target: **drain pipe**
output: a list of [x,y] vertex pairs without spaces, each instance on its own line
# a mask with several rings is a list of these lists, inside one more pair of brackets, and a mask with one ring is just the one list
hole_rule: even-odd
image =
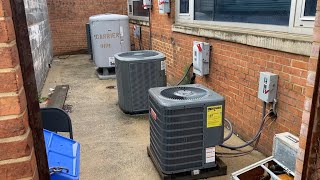
[[152,27],[151,23],[152,25],[151,20],[151,9],[150,7],[148,12],[150,13],[148,13],[149,17],[149,49],[152,50],[152,35],[151,28],[152,30],[151,25]]
[[[185,73],[182,78],[176,85],[177,86],[181,85],[181,84],[187,76],[188,75],[190,71],[193,66],[193,63],[191,63],[188,68],[186,72]],[[190,84],[193,84],[195,80],[196,76],[193,72],[193,75],[190,80]]]

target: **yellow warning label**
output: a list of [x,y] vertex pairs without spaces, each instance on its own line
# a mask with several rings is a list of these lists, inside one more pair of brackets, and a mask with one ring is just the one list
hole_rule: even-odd
[[211,128],[215,127],[222,126],[222,105],[218,105],[220,106],[211,106],[207,107],[207,128]]

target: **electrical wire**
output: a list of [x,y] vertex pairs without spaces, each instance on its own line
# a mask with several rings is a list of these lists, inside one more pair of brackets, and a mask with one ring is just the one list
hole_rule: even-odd
[[[178,82],[176,86],[181,85],[181,84],[187,76],[188,75],[191,68],[192,66],[193,68],[193,63],[191,63],[189,67],[188,68],[188,69],[185,73],[181,80]],[[195,76],[195,75],[194,74],[194,76]]]
[[263,112],[262,114],[264,115],[261,123],[259,129],[256,134],[252,140],[246,142],[245,144],[236,146],[224,145],[225,144],[219,145],[222,147],[233,150],[238,149],[240,149],[250,145],[256,141],[259,137],[260,136],[264,125],[267,118],[271,113],[271,111],[267,114],[265,116],[266,108],[266,104],[264,101],[263,106]]
[[[231,153],[219,152],[215,152],[221,157],[238,157],[250,154],[251,153],[255,150],[256,150],[259,143],[260,139],[261,136],[260,135],[258,139],[257,139],[255,144],[251,150],[245,151],[241,151],[237,153]],[[267,122],[266,120],[265,124]],[[269,119],[271,119],[270,117]]]
[[[238,152],[239,153],[230,153],[220,152],[216,152],[216,154],[220,157],[228,158],[244,156],[249,154],[253,152],[255,150],[256,150],[260,140],[262,131],[266,128],[267,128],[278,118],[276,117],[270,118],[270,117],[264,121],[264,125],[266,124],[269,119],[271,119],[272,120],[270,124],[268,126],[264,126],[262,130],[259,134],[260,134],[256,141],[255,145],[253,146],[251,150]],[[270,113],[272,113],[271,111]]]
[[238,149],[240,149],[250,145],[256,141],[260,136],[262,132],[264,126],[268,116],[270,115],[270,111],[263,119],[262,123],[260,125],[259,129],[257,133],[252,140],[246,142],[245,144],[237,146],[223,145],[225,144],[219,145],[222,147],[233,150]]
[[233,127],[231,123],[228,119],[223,119],[225,120],[225,123],[226,121],[229,126],[227,127],[231,128],[229,130],[229,134],[224,138],[224,142],[228,140],[232,137],[233,133]]
[[139,50],[142,50],[142,36],[141,38],[142,34],[140,34],[139,39]]
[[152,27],[151,19],[152,21],[151,16],[151,9],[150,7],[148,12],[150,13],[148,13],[149,23],[149,49],[152,50],[152,29],[151,31]]

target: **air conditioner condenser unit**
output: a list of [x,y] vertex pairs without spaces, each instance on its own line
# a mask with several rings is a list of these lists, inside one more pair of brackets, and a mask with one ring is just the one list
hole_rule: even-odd
[[150,132],[150,146],[149,151],[155,159],[156,163],[160,166],[162,173],[167,174],[173,174],[190,171],[195,172],[200,171],[204,169],[216,167],[217,165],[215,153],[215,147],[223,143],[224,135],[224,123],[225,101],[224,97],[209,89],[201,85],[188,85],[172,87],[167,87],[151,88],[149,91],[149,110]]

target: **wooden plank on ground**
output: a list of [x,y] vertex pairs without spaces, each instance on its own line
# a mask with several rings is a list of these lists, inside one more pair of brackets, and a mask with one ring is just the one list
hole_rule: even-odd
[[67,97],[68,92],[69,88],[69,85],[59,85],[55,87],[55,89],[53,93],[49,98],[47,107],[56,108],[64,109],[63,108],[64,104]]

